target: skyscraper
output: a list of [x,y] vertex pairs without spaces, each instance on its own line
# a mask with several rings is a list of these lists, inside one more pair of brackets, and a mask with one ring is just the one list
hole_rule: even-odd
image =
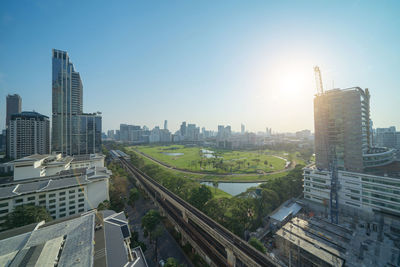
[[318,95],[314,98],[315,147],[316,159],[316,167],[322,169],[329,169],[334,156],[336,156],[338,169],[351,171],[362,172],[366,168],[385,165],[393,161],[393,151],[384,148],[372,147],[371,144],[372,134],[370,124],[370,95],[368,89],[364,90],[358,87],[354,87],[347,89],[336,89],[327,91],[322,94]]
[[16,114],[12,114],[9,123],[9,132],[10,140],[8,149],[10,158],[17,159],[34,154],[50,154],[50,125],[49,118],[36,112],[23,112]]
[[76,72],[73,64],[70,60],[67,52],[53,49],[52,54],[52,147],[52,152],[60,152],[67,155],[75,155],[93,153],[101,152],[101,117],[99,113],[83,113],[83,86],[79,72]]
[[6,98],[6,128],[9,124],[9,122],[12,114],[14,114],[21,113],[22,105],[22,101],[21,97],[17,94],[13,94],[15,95],[8,95]]
[[22,105],[22,101],[21,97],[17,94],[13,94],[15,95],[7,95],[6,100],[6,153],[7,157],[10,157],[10,153],[9,153],[8,149],[10,145],[9,130],[9,122],[11,118],[11,115],[14,114],[21,113]]
[[243,124],[241,124],[241,134],[244,134],[245,132],[245,125]]
[[164,123],[164,130],[167,130],[168,129],[167,120],[165,120]]

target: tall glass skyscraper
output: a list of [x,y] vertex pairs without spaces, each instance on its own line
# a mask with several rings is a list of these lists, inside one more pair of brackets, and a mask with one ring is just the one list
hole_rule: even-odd
[[62,153],[66,155],[75,155],[101,152],[101,116],[98,114],[87,114],[83,113],[83,102],[82,98],[83,92],[83,86],[79,72],[76,72],[74,66],[70,60],[67,52],[53,49],[52,56],[52,151]]

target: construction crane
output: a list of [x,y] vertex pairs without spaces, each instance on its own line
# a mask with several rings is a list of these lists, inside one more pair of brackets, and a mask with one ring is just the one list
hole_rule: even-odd
[[323,86],[321,74],[320,68],[317,66],[314,67],[314,68],[316,84],[317,90],[317,94],[319,95],[323,94]]

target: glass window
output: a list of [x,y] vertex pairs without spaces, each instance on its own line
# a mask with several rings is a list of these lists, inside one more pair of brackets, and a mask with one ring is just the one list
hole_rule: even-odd
[[16,199],[15,202],[16,203],[22,203],[23,201],[23,200],[21,197],[20,199]]
[[70,194],[69,199],[74,199],[75,197],[75,195],[71,195]]
[[58,211],[63,212],[67,209],[66,208],[62,208]]
[[84,206],[83,202],[82,204],[79,204],[78,207],[84,207]]
[[65,192],[60,192],[59,195],[62,196],[66,194]]
[[6,210],[0,210],[0,214],[3,214],[8,213],[8,209],[4,209]]
[[44,206],[46,205],[46,201],[45,200],[41,200],[40,202],[39,200],[39,205],[41,206],[45,205]]
[[41,194],[40,196],[39,194],[39,199],[42,199],[46,197],[46,195],[45,194]]
[[71,215],[75,214],[75,211],[71,211],[70,210],[69,215]]
[[35,200],[35,196],[30,196],[32,197],[28,197],[27,200],[30,201]]
[[75,190],[69,190],[70,195],[71,194],[75,193]]
[[65,217],[65,213],[62,213],[62,215],[61,213],[59,217]]
[[7,207],[8,206],[8,202],[2,202],[4,203],[0,203],[0,208],[3,207]]
[[58,205],[61,207],[67,205],[65,204],[67,203],[63,202]]
[[77,201],[81,202],[84,202],[84,199],[82,198]]
[[51,199],[50,201],[49,199],[49,203],[55,203],[57,201],[55,199]]
[[61,197],[60,199],[59,197],[59,201],[64,201],[65,199],[65,197]]
[[78,212],[84,212],[84,209],[79,209]]
[[68,202],[70,203],[68,204],[75,204],[75,201],[73,200]]
[[51,205],[50,204],[49,209],[53,209],[57,206],[54,205]]
[[71,206],[70,205],[69,210],[74,210],[75,208],[75,206]]

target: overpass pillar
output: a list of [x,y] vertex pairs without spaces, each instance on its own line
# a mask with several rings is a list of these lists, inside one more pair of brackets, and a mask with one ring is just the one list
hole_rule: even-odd
[[231,267],[235,267],[236,265],[236,258],[233,252],[230,248],[225,248],[225,249],[227,253],[227,261],[229,266]]
[[186,210],[185,208],[182,212],[182,216],[186,223],[188,223],[188,217],[186,211]]

